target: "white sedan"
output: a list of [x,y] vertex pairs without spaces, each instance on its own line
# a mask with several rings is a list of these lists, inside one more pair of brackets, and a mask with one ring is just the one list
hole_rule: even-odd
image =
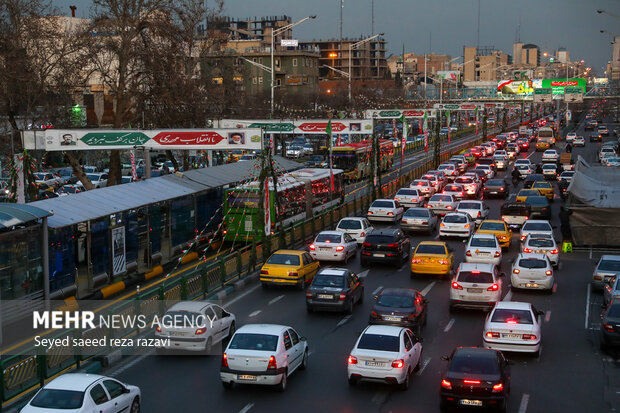
[[542,157],[542,161],[545,162],[555,162],[559,159],[559,155],[557,151],[554,149],[548,149],[543,153]]
[[349,234],[339,231],[321,231],[316,237],[314,241],[309,247],[309,252],[313,259],[320,261],[340,261],[346,263],[348,262],[350,258],[355,257],[357,250],[357,242]]
[[439,238],[451,236],[469,238],[473,232],[475,227],[475,224],[468,213],[453,212],[455,213],[449,213],[445,215],[440,225],[439,234]]
[[372,221],[384,221],[399,222],[404,213],[404,209],[399,202],[391,199],[376,199],[371,205],[367,213],[367,218]]
[[522,244],[522,252],[527,253],[531,253],[544,254],[548,257],[554,268],[558,268],[559,264],[559,250],[553,237],[553,236],[545,233],[541,234],[529,233]]
[[434,187],[430,181],[422,179],[418,179],[414,181],[410,184],[410,188],[415,189],[416,189],[423,195],[428,198],[433,195],[436,191],[435,191]]
[[357,244],[361,244],[364,242],[365,238],[374,228],[369,222],[367,218],[359,217],[347,217],[341,219],[337,225],[336,228],[337,231],[341,231],[348,234],[352,238],[356,240]]
[[578,147],[576,146],[584,147],[585,145],[585,138],[582,136],[577,136],[573,141],[573,146]]
[[544,313],[535,309],[531,303],[503,301],[497,303],[486,319],[483,332],[483,346],[502,351],[534,353],[535,357],[539,355],[541,346],[541,329],[540,316]]
[[220,371],[220,378],[225,389],[229,389],[236,383],[264,385],[275,385],[281,392],[286,389],[288,376],[298,369],[305,370],[307,366],[309,349],[306,338],[301,336],[291,327],[281,325],[265,324],[247,324],[236,331],[222,355]]
[[527,220],[522,226],[520,230],[520,239],[522,243],[529,233],[543,234],[548,234],[553,237],[553,229],[549,221],[545,220]]
[[399,202],[402,206],[407,207],[416,207],[421,206],[424,202],[426,198],[421,192],[416,189],[410,188],[400,188],[394,196],[394,200]]
[[480,201],[460,201],[456,208],[456,212],[461,212],[468,213],[470,216],[476,223],[478,225],[484,220],[488,218],[489,214],[489,208],[484,202]]
[[360,335],[348,358],[347,371],[349,383],[353,386],[360,380],[378,381],[398,385],[403,389],[408,389],[410,375],[419,369],[421,361],[422,346],[419,340],[410,329],[402,327],[383,325],[369,325]]
[[552,291],[555,280],[551,263],[545,254],[525,253],[520,253],[514,261],[512,266],[511,277],[511,285],[513,289],[529,289]]
[[500,265],[502,257],[502,251],[496,236],[492,234],[486,234],[482,233],[472,235],[465,249],[465,262],[474,262],[489,263],[497,265]]
[[119,412],[138,413],[140,409],[141,391],[137,386],[128,385],[109,377],[94,374],[76,373],[67,373],[55,378],[38,391],[35,395],[21,411],[23,413],[33,413],[70,412],[74,413],[109,412]]
[[489,165],[479,165],[474,169],[477,170],[481,170],[485,172],[487,177],[487,179],[493,179],[495,176],[495,172],[491,166]]

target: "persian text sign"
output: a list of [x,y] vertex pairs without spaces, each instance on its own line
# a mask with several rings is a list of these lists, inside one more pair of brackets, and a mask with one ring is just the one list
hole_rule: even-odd
[[[326,134],[326,128],[329,120],[325,119],[309,120],[281,120],[280,122],[273,120],[245,120],[223,119],[218,122],[220,127],[226,128],[261,127],[265,133],[316,134]],[[339,119],[332,121],[332,132],[344,134],[372,134],[372,121],[359,119]]]
[[393,110],[368,110],[364,111],[366,119],[377,119],[381,120],[388,119],[399,119],[404,115],[407,119],[418,118],[423,118],[426,112],[428,118],[436,118],[436,109],[395,109]]

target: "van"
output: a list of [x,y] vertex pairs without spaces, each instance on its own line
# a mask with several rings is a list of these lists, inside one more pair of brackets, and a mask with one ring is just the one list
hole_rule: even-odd
[[517,202],[513,200],[504,203],[501,207],[500,211],[502,219],[507,224],[509,228],[518,228],[522,226],[529,218],[531,214],[531,206],[522,202]]

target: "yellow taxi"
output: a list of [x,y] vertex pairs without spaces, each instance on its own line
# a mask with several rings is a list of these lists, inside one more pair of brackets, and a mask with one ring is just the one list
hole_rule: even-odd
[[510,247],[511,243],[512,233],[505,222],[501,220],[484,220],[480,225],[476,233],[487,234],[492,234],[496,236],[502,248],[506,248]]
[[259,279],[264,288],[269,285],[297,285],[300,289],[305,289],[306,285],[310,282],[319,270],[319,262],[314,260],[307,251],[287,250],[278,250],[270,256],[270,257],[262,267],[260,271],[260,275]]
[[531,188],[539,191],[541,195],[546,196],[551,202],[554,198],[554,189],[551,183],[547,181],[537,181],[535,182],[534,182]]
[[517,194],[516,198],[516,202],[524,202],[527,197],[530,196],[541,196],[541,192],[537,189],[521,189]]
[[538,140],[536,144],[536,151],[543,151],[549,149],[551,146],[550,142],[546,141],[542,141]]
[[445,242],[433,241],[423,241],[418,244],[413,253],[411,261],[411,277],[415,274],[428,274],[449,276],[452,270],[454,259],[453,252]]

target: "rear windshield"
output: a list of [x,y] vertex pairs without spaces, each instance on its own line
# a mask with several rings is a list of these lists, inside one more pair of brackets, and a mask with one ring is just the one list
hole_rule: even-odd
[[377,305],[386,307],[403,308],[410,308],[414,306],[414,301],[413,297],[401,295],[389,295],[381,294],[377,299]]
[[462,178],[458,178],[454,181],[460,184],[470,184],[474,182],[472,178],[468,178],[460,177]]
[[611,305],[607,313],[607,316],[610,317],[616,318],[620,318],[620,304],[613,304],[615,305]]
[[478,355],[474,354],[457,354],[452,359],[448,370],[455,373],[474,374],[499,374],[499,369],[496,357],[492,357],[486,354],[482,354]]
[[429,216],[429,211],[424,209],[410,209],[405,212],[404,217],[413,217],[428,218]]
[[452,200],[451,196],[447,195],[433,195],[429,201],[430,202],[441,202],[439,201],[446,202],[452,202]]
[[428,181],[422,180],[417,180],[413,182],[417,186],[429,186],[430,183]]
[[543,260],[539,259],[527,258],[528,259],[523,259],[519,260],[519,266],[523,268],[534,269],[539,269],[546,268],[547,266],[547,262]]
[[361,229],[362,227],[361,222],[357,220],[343,220],[339,223],[338,228],[347,229]]
[[505,186],[505,182],[502,180],[488,180],[485,186],[487,187],[496,186]]
[[480,204],[473,202],[462,202],[460,203],[459,203],[457,208],[460,209],[471,209],[478,210],[482,209]]
[[427,175],[422,176],[422,179],[429,180],[429,181],[433,181],[437,180],[436,176],[435,175],[431,175],[427,174]]
[[536,196],[540,195],[540,194],[538,190],[520,190],[518,194],[519,197],[526,196],[524,197],[532,196]]
[[620,260],[602,260],[597,268],[602,271],[620,271]]
[[554,242],[552,240],[543,238],[533,238],[529,240],[529,245],[535,247],[552,247],[554,246]]
[[492,159],[483,158],[478,160],[478,163],[481,164],[489,165],[494,163],[494,160]]
[[546,189],[551,188],[551,184],[547,182],[535,182],[532,187],[533,188],[537,189],[538,188],[544,188]]
[[462,189],[462,187],[455,185],[449,185],[445,187],[445,191],[456,192],[461,191]]
[[341,235],[339,234],[320,234],[316,236],[315,242],[335,243],[339,243],[341,240]]
[[418,191],[414,189],[400,189],[397,193],[396,195],[403,195],[416,196],[418,195]]
[[484,222],[484,220],[478,229],[484,230],[501,231],[505,231],[505,227],[503,223]]
[[80,408],[83,404],[84,392],[67,390],[51,389],[42,389],[33,399],[30,403],[31,406],[49,409],[60,409],[64,410]]
[[435,254],[444,255],[446,254],[445,247],[441,245],[437,245],[421,244],[423,245],[418,245],[417,250],[416,248],[415,254]]
[[475,283],[493,283],[493,279],[492,274],[487,272],[473,271],[460,271],[458,277],[458,281],[462,282]]
[[255,333],[236,333],[228,347],[231,349],[256,350],[257,351],[276,351],[278,340],[278,336],[276,335],[261,334]]
[[501,215],[522,216],[528,216],[529,214],[528,207],[524,205],[516,205],[512,205],[502,206],[501,209]]
[[548,204],[547,198],[546,197],[538,196],[529,196],[525,199],[525,203],[528,204],[538,206],[543,206]]
[[268,259],[267,264],[293,265],[300,265],[300,260],[299,256],[295,255],[285,254],[274,254]]
[[525,223],[524,227],[523,225],[523,230],[528,231],[535,231],[539,230],[544,231],[551,231],[551,228],[552,229],[548,223]]
[[458,214],[459,215],[455,214],[456,215],[448,215],[444,217],[443,222],[448,223],[467,223],[467,219],[466,216]]
[[394,208],[394,204],[390,201],[374,201],[371,206],[371,207],[378,208]]
[[498,309],[493,312],[493,314],[491,318],[491,322],[505,323],[512,324],[533,324],[533,321],[531,312],[527,310],[507,309]]
[[399,345],[399,337],[395,336],[382,335],[374,334],[364,334],[360,339],[358,344],[358,348],[362,349],[384,351],[398,352],[400,348]]
[[483,247],[494,248],[497,246],[496,243],[496,239],[475,237],[471,239],[471,241],[470,246],[475,247]]
[[369,243],[375,244],[392,243],[395,241],[394,237],[390,235],[387,235],[371,234],[366,236],[365,241]]
[[312,283],[313,287],[327,287],[340,288],[344,287],[344,277],[341,275],[317,275]]

